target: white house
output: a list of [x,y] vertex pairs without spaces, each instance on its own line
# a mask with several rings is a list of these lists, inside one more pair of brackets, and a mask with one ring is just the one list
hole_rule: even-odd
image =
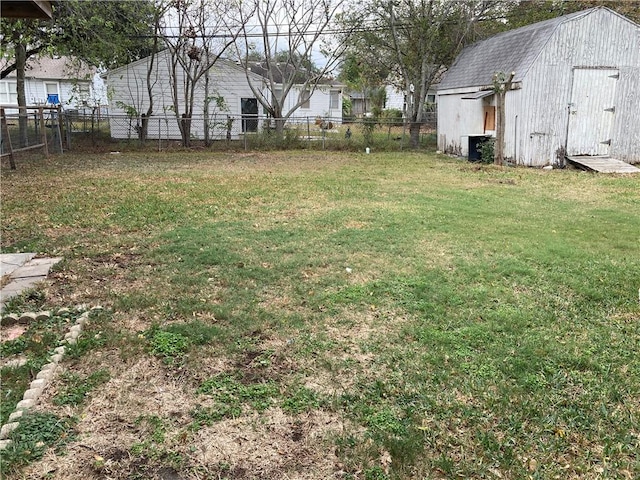
[[[391,85],[385,85],[386,96],[385,109],[396,109],[406,113],[407,100],[411,101],[411,92],[408,92],[400,90],[396,87]],[[435,87],[430,87],[427,93],[427,97],[425,101],[425,111],[434,111],[436,102],[436,91]]]
[[[306,86],[301,82],[292,86],[282,105],[282,112],[286,115],[303,98],[308,98],[301,106],[292,113],[290,122],[303,121],[320,118],[336,123],[342,123],[342,94],[344,86],[330,78],[321,78],[314,88]],[[282,93],[282,89],[285,82],[285,75],[292,75],[294,79],[298,76],[304,76],[305,72],[294,71],[294,66],[276,64],[271,66],[271,73],[263,62],[255,62],[249,65],[250,71],[265,79],[265,93],[269,84],[266,78],[272,77],[275,85],[273,96],[279,98]]]
[[438,148],[443,151],[463,155],[473,155],[479,138],[496,135],[496,97],[493,86],[494,73],[514,74],[511,89],[505,94],[505,157],[514,163],[529,166],[540,166],[563,163],[568,156],[609,156],[630,163],[640,163],[640,27],[628,19],[607,8],[597,7],[505,32],[465,48],[446,74],[438,89]]
[[[56,100],[65,109],[80,109],[85,107],[90,108],[107,104],[106,90],[101,89],[101,82],[94,69],[68,57],[44,57],[28,59],[25,75],[25,93],[27,105],[34,105],[51,104],[48,100]],[[15,71],[0,81],[0,105],[17,105],[17,83]]]
[[[236,138],[240,133],[258,131],[266,117],[247,80],[245,70],[232,61],[220,58],[210,70],[210,85],[209,98],[215,99],[209,103],[209,134],[212,139]],[[152,57],[148,57],[106,73],[106,80],[110,96],[110,110],[111,134],[113,138],[127,138],[136,137],[141,114],[146,113],[149,103],[149,95],[147,89],[147,74]],[[175,115],[171,81],[169,76],[171,56],[168,49],[156,54],[154,66],[151,73],[154,111],[148,125],[148,138],[158,138],[181,139],[180,133]],[[341,90],[327,85],[319,85],[307,102],[295,112],[294,116],[314,118],[318,117],[341,116]],[[191,127],[191,138],[204,139],[204,105],[205,99],[204,78],[197,83],[195,107]],[[266,89],[265,78],[250,71],[253,85],[262,91]],[[285,102],[284,111],[296,102],[300,91],[294,87]],[[179,71],[177,85],[181,86],[185,76],[183,71]],[[178,107],[184,107],[182,97]],[[179,88],[179,98],[183,94]]]

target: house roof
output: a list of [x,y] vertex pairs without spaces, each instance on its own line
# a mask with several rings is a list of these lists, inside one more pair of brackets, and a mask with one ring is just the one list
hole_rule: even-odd
[[[90,81],[95,73],[95,69],[72,58],[63,56],[54,58],[47,56],[28,60],[25,74],[26,78],[33,78],[47,80],[85,80]],[[11,77],[16,77],[15,71],[8,76]]]
[[514,83],[522,80],[556,29],[562,24],[585,16],[603,7],[596,7],[540,22],[502,33],[465,47],[445,75],[443,80],[438,87],[439,90],[468,87],[478,87],[491,85],[495,72],[515,72]]
[[[293,65],[286,63],[275,63],[270,66],[273,79],[276,84],[281,84],[285,83],[285,79],[291,78],[293,76],[296,81],[295,83],[300,84],[304,83],[305,77],[308,73],[304,70],[298,70],[297,72]],[[264,78],[269,78],[269,68],[265,62],[251,62],[249,66],[250,71]],[[342,87],[343,85],[332,78],[327,77],[323,77],[316,83],[320,86],[337,86]]]
[[[105,80],[110,76],[118,75],[129,70],[139,65],[143,65],[147,63],[150,57],[150,56],[145,57],[127,64],[108,71],[101,74],[101,77]],[[212,68],[223,67],[234,69],[240,73],[245,74],[245,70],[234,61],[220,56]],[[156,53],[157,57],[170,55],[170,49],[164,49]],[[261,76],[250,72],[249,74],[254,80],[259,81],[264,80]]]

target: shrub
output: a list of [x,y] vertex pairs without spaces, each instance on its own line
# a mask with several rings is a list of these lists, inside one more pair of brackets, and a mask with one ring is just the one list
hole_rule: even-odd
[[490,164],[494,162],[495,143],[495,139],[490,139],[483,142],[479,144],[480,154],[480,159],[482,163]]
[[382,111],[381,118],[386,125],[395,126],[402,126],[404,122],[403,117],[402,111],[398,109],[387,109]]

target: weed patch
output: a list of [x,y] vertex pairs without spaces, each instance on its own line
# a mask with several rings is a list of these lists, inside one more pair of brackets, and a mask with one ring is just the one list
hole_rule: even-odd
[[62,375],[62,386],[59,392],[53,398],[53,403],[57,405],[67,405],[76,406],[82,404],[89,392],[98,386],[108,381],[110,377],[109,371],[103,369],[92,373],[86,377],[82,377],[71,373],[66,373]]
[[0,399],[0,419],[2,424],[6,423],[8,417],[22,397],[25,392],[40,370],[49,361],[54,349],[59,345],[65,334],[75,322],[80,312],[70,311],[54,314],[48,318],[30,322],[24,333],[20,336],[12,340],[5,341],[0,344],[0,356],[4,361],[22,358],[26,363],[20,366],[4,365],[0,371],[2,382],[2,395]]
[[44,413],[28,413],[20,419],[19,427],[10,434],[9,439],[13,442],[0,454],[0,470],[5,474],[14,474],[21,468],[29,463],[42,457],[47,449],[53,448],[59,451],[68,443],[73,441],[75,434],[74,430],[75,420],[71,418],[62,418],[52,414]]

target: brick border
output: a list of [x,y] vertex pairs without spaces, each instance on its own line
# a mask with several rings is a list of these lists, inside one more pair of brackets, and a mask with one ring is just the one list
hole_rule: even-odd
[[[66,346],[75,344],[82,332],[83,327],[89,320],[90,312],[102,310],[101,306],[96,306],[84,311],[76,320],[75,324],[71,326],[58,347],[54,351],[49,360],[42,368],[23,395],[23,399],[17,404],[15,409],[10,415],[7,423],[0,428],[0,452],[8,447],[12,442],[8,437],[19,425],[19,420],[25,412],[35,406],[39,397],[54,378],[58,365],[64,357]],[[46,311],[37,313],[29,312],[20,316],[12,315],[3,316],[1,320],[2,325],[26,322],[51,318],[51,312]],[[70,313],[71,309],[63,308],[57,311],[57,315]]]

